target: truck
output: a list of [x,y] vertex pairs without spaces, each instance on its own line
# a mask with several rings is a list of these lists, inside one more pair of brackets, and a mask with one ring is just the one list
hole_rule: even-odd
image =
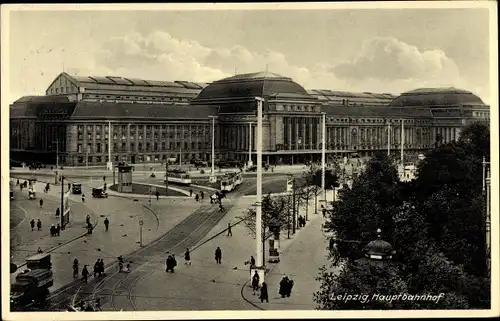
[[49,289],[54,284],[51,259],[50,254],[39,253],[31,257],[26,260],[26,269],[16,275],[15,282],[11,285],[10,294],[11,306],[14,308],[27,305],[28,304],[45,301],[50,292]]

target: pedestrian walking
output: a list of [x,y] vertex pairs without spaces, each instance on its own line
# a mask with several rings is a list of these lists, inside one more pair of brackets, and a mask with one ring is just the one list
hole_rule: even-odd
[[93,272],[95,278],[99,272],[100,263],[100,259],[97,259],[96,263],[95,261]]
[[90,223],[90,216],[91,215],[87,214],[86,219],[86,224],[89,225]]
[[56,210],[55,216],[56,214],[56,217],[59,217],[60,213],[60,209],[58,207]]
[[79,263],[77,259],[75,258],[73,262],[73,278],[77,278],[78,276],[79,270],[78,272],[79,264]]
[[89,222],[87,226],[87,232],[88,234],[92,234],[93,228],[92,224]]
[[103,176],[103,180],[105,183],[106,176]]
[[287,294],[288,292],[287,289],[289,284],[288,283],[288,277],[286,276],[284,276],[280,282],[279,285],[279,293],[283,299]]
[[86,284],[87,283],[87,279],[88,279],[89,272],[87,268],[87,264],[86,266],[85,264],[82,270],[82,274],[83,280]]
[[326,213],[327,211],[325,207],[323,206],[325,205],[320,206],[322,207],[322,211],[323,217],[326,217]]
[[33,218],[30,222],[31,230],[34,231],[35,223],[34,219]]
[[159,198],[160,194],[158,190],[157,189],[155,196],[156,194],[157,201],[159,201]]
[[292,279],[288,279],[287,291],[286,295],[288,296],[286,297],[290,297],[291,296],[291,292],[294,284],[294,281]]
[[82,201],[84,204],[85,200],[85,195],[86,194],[82,193]]
[[42,223],[40,219],[37,219],[37,230],[41,230],[42,228]]
[[57,223],[57,226],[55,228],[55,232],[56,236],[60,236],[60,232],[61,228],[60,223]]
[[98,270],[99,276],[103,276],[104,274],[105,269],[105,265],[103,259],[100,259],[99,262],[98,268],[99,268]]
[[255,266],[255,260],[253,256],[251,256],[250,263],[251,267]]
[[109,222],[108,218],[105,218],[104,223],[106,232],[107,230],[108,232],[109,226]]
[[195,194],[195,201],[198,202],[199,202],[199,195],[197,194]]
[[260,280],[260,276],[259,276],[257,271],[256,270],[252,278],[252,283],[251,283],[253,291],[253,295],[255,295],[258,290],[259,280]]
[[119,267],[119,272],[122,272],[123,268],[124,261],[122,256],[121,255],[118,257]]
[[204,198],[204,192],[202,191],[200,191],[201,200],[205,199]]
[[190,196],[191,197],[192,197],[193,191],[192,189],[189,190]]
[[185,264],[190,265],[191,265],[190,257],[190,253],[189,248],[187,248],[185,253],[184,256],[185,260]]
[[50,231],[50,235],[53,236],[57,235],[56,234],[56,226],[55,228],[54,224],[52,224],[49,230]]
[[40,208],[42,208],[43,204],[43,199],[40,199],[39,204],[40,204]]
[[215,259],[217,264],[221,264],[222,254],[222,249],[221,251],[220,247],[216,247],[218,248],[215,251]]
[[176,260],[175,259],[174,254],[170,255],[169,255],[166,261],[166,272],[171,271],[173,273],[174,273],[174,269],[177,264]]
[[262,303],[265,299],[267,304],[268,302],[269,304],[268,292],[267,288],[267,284],[264,282],[262,282],[260,298],[260,299]]
[[232,236],[231,225],[229,221],[227,231],[227,236]]

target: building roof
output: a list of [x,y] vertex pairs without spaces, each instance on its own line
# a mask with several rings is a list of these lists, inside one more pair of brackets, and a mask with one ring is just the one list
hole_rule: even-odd
[[165,118],[188,119],[207,119],[211,115],[217,115],[218,108],[215,106],[200,106],[156,104],[129,103],[89,102],[78,102],[71,118],[73,119],[84,118]]
[[58,96],[54,97],[48,96],[23,96],[14,102],[14,104],[23,103],[32,103],[53,102],[59,102],[63,103],[65,102],[69,102],[69,98],[66,96]]
[[230,77],[213,82],[203,89],[197,97],[191,101],[192,104],[217,103],[217,100],[221,98],[238,100],[245,99],[252,100],[256,97],[263,97],[267,98],[276,94],[300,94],[304,99],[317,100],[310,96],[303,87],[296,83],[290,78],[281,76],[275,73],[263,72],[258,73],[243,74]]
[[354,98],[364,98],[368,100],[385,100],[390,101],[397,97],[389,93],[383,93],[361,92],[363,93],[358,92],[336,91],[329,90],[323,89],[312,89],[307,91],[308,93],[321,99],[322,100],[335,100],[345,98],[345,99]]
[[181,93],[185,93],[198,94],[203,87],[204,83],[197,83],[185,81],[177,81],[173,82],[154,80],[146,80],[134,78],[128,78],[112,76],[88,76],[72,75],[64,72],[55,79],[62,75],[66,77],[77,87],[84,87],[90,89],[101,89],[106,90],[111,89],[129,91],[148,91],[172,93],[178,92]]
[[334,104],[330,105],[322,105],[320,109],[328,115],[335,116],[348,116],[371,117],[432,117],[431,110],[428,108],[406,108],[400,107],[378,106],[345,106]]
[[390,104],[391,106],[406,107],[420,106],[435,107],[441,107],[463,105],[484,105],[484,102],[476,95],[468,91],[451,87],[447,88],[421,88],[406,92],[394,99]]

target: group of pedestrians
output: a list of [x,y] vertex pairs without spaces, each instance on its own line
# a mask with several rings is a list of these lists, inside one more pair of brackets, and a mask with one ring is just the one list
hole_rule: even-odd
[[[199,195],[197,192],[195,195],[195,200],[196,202],[203,201],[204,197],[204,192],[202,191],[200,191]],[[193,190],[191,189],[189,190],[190,196],[191,198],[193,194]]]
[[174,273],[174,269],[177,265],[177,262],[175,258],[175,254],[167,252],[168,255],[166,261],[166,272],[172,271],[170,272]]
[[[278,291],[282,298],[286,297],[290,297],[291,293],[294,283],[294,281],[286,276],[284,276],[280,282],[279,287],[279,291]],[[267,285],[264,281],[260,286],[260,294],[259,299],[264,303],[264,299],[269,304],[269,298]],[[254,296],[259,290],[259,285],[260,277],[257,271],[255,271],[251,283]]]
[[[42,228],[42,223],[40,219],[38,217],[36,224],[37,230],[41,230]],[[30,222],[30,226],[32,231],[34,231],[35,225],[35,221],[33,218]]]
[[93,269],[94,276],[95,278],[98,274],[99,277],[103,276],[105,271],[105,267],[103,259],[99,258],[98,258],[94,265],[94,271]]
[[55,227],[53,223],[50,228],[50,232],[51,236],[60,236],[60,232],[61,228],[60,223],[57,223],[57,224]]

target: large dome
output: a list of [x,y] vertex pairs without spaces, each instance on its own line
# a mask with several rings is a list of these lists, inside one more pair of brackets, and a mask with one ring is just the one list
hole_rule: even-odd
[[408,106],[413,107],[432,107],[464,105],[484,105],[484,102],[476,95],[468,91],[451,87],[449,88],[425,88],[417,89],[403,93],[391,102],[389,106],[400,107],[404,107]]
[[195,104],[200,104],[215,100],[231,99],[242,99],[258,97],[268,97],[275,94],[290,94],[296,96],[305,96],[311,98],[304,88],[287,77],[282,76],[274,73],[266,72],[243,74],[237,75],[213,82],[203,89],[197,97],[191,102]]

